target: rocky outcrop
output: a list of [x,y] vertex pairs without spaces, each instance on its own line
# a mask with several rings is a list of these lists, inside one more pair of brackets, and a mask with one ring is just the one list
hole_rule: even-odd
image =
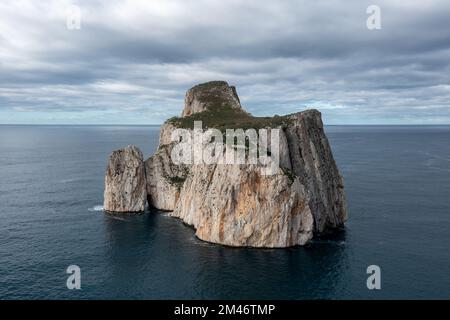
[[[266,118],[255,118],[242,110],[236,90],[225,82],[211,82],[194,87],[187,92],[182,117],[169,120],[162,126],[158,151],[146,161],[148,203],[155,208],[172,211],[170,215],[179,218],[195,228],[197,237],[206,241],[233,246],[266,247],[285,247],[305,244],[317,233],[323,233],[343,226],[347,216],[345,196],[343,188],[343,180],[339,173],[323,128],[320,111],[309,110],[282,117]],[[217,116],[217,127],[236,126],[266,128],[270,131],[275,128],[280,129],[280,164],[275,173],[267,176],[261,174],[262,164],[242,164],[238,165],[220,164],[175,165],[169,157],[174,144],[171,139],[172,132],[179,126],[191,131],[193,120],[203,120],[210,127],[215,127],[212,116]]]
[[198,85],[188,90],[185,96],[185,106],[182,113],[182,117],[190,116],[195,113],[199,113],[211,108],[216,108],[226,104],[232,108],[239,109],[241,108],[240,101],[234,86],[229,86],[227,82],[223,81],[214,81]]
[[[195,86],[187,91],[182,117],[167,120],[161,128],[158,151],[143,163],[141,154],[134,146],[114,152],[110,160],[105,181],[105,211],[143,211],[146,194],[150,207],[170,211],[170,215],[178,218],[195,228],[197,237],[205,241],[232,246],[263,247],[286,247],[305,244],[316,235],[342,227],[347,217],[346,202],[342,178],[335,163],[328,140],[325,134],[320,112],[316,110],[309,110],[285,116],[265,117],[254,117],[242,109],[235,88],[222,81],[215,81]],[[216,163],[177,164],[172,158],[172,151],[180,141],[173,140],[172,133],[179,128],[192,133],[194,121],[202,121],[204,128],[216,128],[221,138],[226,137],[226,129],[267,129],[268,141],[258,141],[268,147],[267,156],[275,151],[271,136],[278,131],[279,163],[273,168],[274,162],[263,162],[236,164]],[[237,147],[226,143],[222,157],[229,151],[237,152]],[[240,147],[248,151],[250,142]],[[266,168],[273,169],[268,176]]]
[[130,146],[113,152],[110,157],[107,168],[105,178],[104,205],[104,210],[110,212],[124,213],[125,212],[140,212],[144,211],[147,198],[145,172],[142,153],[136,146]]

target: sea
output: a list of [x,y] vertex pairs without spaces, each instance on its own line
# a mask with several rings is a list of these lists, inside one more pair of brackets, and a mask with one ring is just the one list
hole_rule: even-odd
[[[158,145],[159,126],[110,126],[0,125],[0,299],[450,299],[450,126],[326,126],[325,130],[341,173],[344,177],[349,216],[345,230],[317,238],[308,246],[283,249],[232,248],[204,242],[196,238],[193,229],[163,212],[152,211],[132,216],[110,216],[102,211],[105,167],[111,151],[132,144],[137,145],[148,158]],[[80,289],[68,289],[68,266],[80,267]],[[379,266],[379,289],[368,289],[367,282],[371,275],[369,266]]]

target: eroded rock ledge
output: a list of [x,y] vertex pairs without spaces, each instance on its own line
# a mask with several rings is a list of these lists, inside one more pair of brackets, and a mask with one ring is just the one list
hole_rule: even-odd
[[[335,163],[323,126],[320,111],[309,110],[285,116],[265,117],[254,117],[243,110],[235,88],[222,81],[215,81],[195,86],[187,91],[184,108],[181,117],[168,119],[161,128],[159,146],[155,154],[145,161],[145,180],[148,203],[151,207],[171,211],[170,215],[181,219],[195,228],[197,237],[206,241],[233,246],[264,247],[286,247],[305,244],[317,233],[323,233],[343,226],[347,216],[346,203],[342,178]],[[169,157],[174,144],[171,140],[171,133],[177,128],[192,129],[196,120],[201,120],[205,128],[216,128],[220,130],[239,128],[255,128],[280,129],[280,165],[274,175],[261,175],[261,164],[175,165]],[[136,169],[135,182],[128,179],[116,179],[112,186],[107,186],[117,200],[124,196],[122,190],[130,190],[137,185],[137,194],[142,195],[140,179],[140,169]],[[133,209],[142,208],[141,198],[137,196],[129,197],[120,201]],[[105,210],[107,192],[105,190]]]

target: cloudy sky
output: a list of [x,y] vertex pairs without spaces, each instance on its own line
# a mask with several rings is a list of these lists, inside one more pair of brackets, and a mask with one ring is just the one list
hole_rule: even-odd
[[[289,114],[312,106],[322,111],[325,124],[450,124],[450,1],[421,0],[349,1],[318,0],[313,1],[215,0],[185,1],[181,0],[91,1],[41,1],[1,0],[0,5],[0,123],[93,124],[159,124],[169,117],[180,114],[185,91],[194,84],[212,80],[225,80],[236,86],[244,107],[255,115]],[[367,29],[367,6],[377,4],[381,10],[381,30]],[[81,29],[67,28],[67,18],[73,13],[74,5],[81,11]]]

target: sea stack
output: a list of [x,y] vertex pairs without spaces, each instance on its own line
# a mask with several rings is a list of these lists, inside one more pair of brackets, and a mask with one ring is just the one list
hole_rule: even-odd
[[[214,81],[195,86],[186,92],[185,105],[180,117],[175,117],[168,120],[161,126],[159,146],[155,154],[145,161],[146,190],[149,207],[169,211],[171,215],[194,227],[197,237],[205,241],[237,247],[260,247],[279,248],[306,244],[316,235],[334,230],[342,227],[347,218],[347,212],[343,179],[338,170],[324,130],[320,112],[313,109],[284,116],[264,117],[254,117],[243,109],[235,88],[224,81]],[[219,163],[176,164],[171,157],[172,151],[180,140],[173,140],[172,134],[177,128],[193,133],[195,121],[201,121],[204,130],[215,128],[225,137],[227,130],[265,129],[269,136],[273,133],[279,134],[279,162],[271,175],[263,174],[265,165],[258,163],[231,164]],[[117,180],[116,197],[123,197],[121,180]],[[267,144],[269,154],[274,146]],[[225,144],[224,149],[235,147]]]
[[104,211],[115,213],[135,213],[144,211],[147,199],[145,171],[142,152],[135,146],[128,146],[126,148],[114,151],[111,155],[108,164],[105,176],[104,207]]

